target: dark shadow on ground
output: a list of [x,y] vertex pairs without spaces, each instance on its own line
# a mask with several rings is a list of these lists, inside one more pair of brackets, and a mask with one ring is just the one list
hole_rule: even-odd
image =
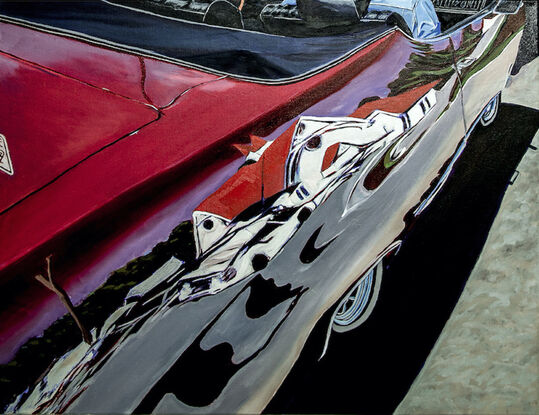
[[303,353],[279,391],[265,410],[270,413],[392,413],[404,397],[445,325],[481,252],[506,190],[521,159],[526,151],[536,151],[529,146],[539,126],[539,111],[524,107],[504,104],[500,106],[499,116],[489,128],[479,128],[473,133],[467,146],[443,190],[411,228],[398,255],[392,259],[385,271],[377,306],[368,321],[355,331],[342,334],[332,333],[328,355],[317,363],[328,325],[319,324],[313,332]]

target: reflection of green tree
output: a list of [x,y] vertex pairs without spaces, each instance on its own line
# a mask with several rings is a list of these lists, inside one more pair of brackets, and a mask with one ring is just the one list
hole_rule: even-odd
[[[91,327],[101,327],[107,318],[119,307],[123,304],[126,296],[130,289],[146,279],[169,259],[173,256],[186,262],[187,266],[194,262],[195,249],[192,222],[185,221],[176,227],[170,235],[168,240],[157,244],[150,253],[133,260],[123,267],[113,272],[104,284],[85,299],[76,309],[83,321]],[[2,409],[26,388],[33,385],[35,381],[53,360],[58,358],[80,343],[80,333],[74,321],[70,316],[66,315],[55,322],[41,336],[30,339],[18,352],[16,356],[9,363],[0,365],[0,409]]]
[[477,45],[481,38],[482,33],[481,29],[475,31],[470,27],[472,26],[468,26],[463,29],[463,36],[461,44],[455,52],[455,61],[458,62],[463,59],[469,56],[473,51]]
[[454,58],[452,48],[449,44],[445,49],[434,51],[431,44],[418,42],[414,46],[414,51],[410,56],[409,61],[400,72],[398,78],[389,84],[390,91],[390,96],[395,96],[407,91],[430,83],[434,81],[439,81],[436,89],[441,89],[455,72],[455,59],[458,61],[471,54],[479,39],[481,34],[481,30],[475,32],[469,26],[463,30],[463,38],[461,44]]
[[[508,19],[500,27],[490,43],[481,56],[477,57],[477,61],[472,65],[463,69],[461,75],[461,82],[463,86],[472,76],[484,68],[496,59],[505,49],[510,42],[519,34],[523,27],[523,25],[516,30],[512,30],[508,25]],[[464,57],[469,55],[463,54]],[[471,48],[473,49],[473,44]]]

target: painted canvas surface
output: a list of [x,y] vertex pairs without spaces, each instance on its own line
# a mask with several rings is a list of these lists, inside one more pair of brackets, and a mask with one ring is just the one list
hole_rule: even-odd
[[536,413],[537,409],[537,255],[537,133],[539,122],[536,3],[515,0],[66,0],[62,1],[0,1],[0,407],[9,413]]

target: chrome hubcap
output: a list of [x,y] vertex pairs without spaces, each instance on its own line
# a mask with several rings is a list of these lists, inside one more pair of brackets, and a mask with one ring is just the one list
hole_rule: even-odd
[[369,302],[369,298],[373,287],[374,269],[371,269],[366,276],[359,281],[347,297],[341,303],[338,308],[334,318],[334,323],[340,326],[348,326],[357,320],[362,314]]
[[499,96],[497,96],[491,100],[485,108],[481,116],[481,120],[483,125],[488,125],[494,118],[496,116],[499,98]]
[[495,103],[494,102],[490,102],[492,103],[488,104],[487,108],[485,109],[484,118],[487,119],[491,117],[495,107]]

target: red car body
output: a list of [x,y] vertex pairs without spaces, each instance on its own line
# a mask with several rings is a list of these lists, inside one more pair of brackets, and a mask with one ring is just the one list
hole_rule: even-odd
[[[7,359],[29,335],[34,335],[63,313],[62,307],[44,323],[35,324],[55,304],[54,295],[30,280],[34,275],[43,272],[44,257],[54,254],[55,275],[77,302],[102,283],[107,274],[168,236],[169,227],[150,242],[101,270],[99,278],[83,290],[80,280],[91,265],[116,249],[126,239],[119,237],[140,228],[148,219],[192,189],[197,182],[242,156],[232,145],[250,143],[250,135],[267,136],[276,128],[343,86],[375,60],[400,37],[396,33],[374,42],[349,59],[323,72],[297,82],[282,84],[254,83],[193,69],[173,63],[102,47],[78,40],[3,21],[0,25],[0,96],[9,98],[0,101],[0,131],[6,138],[14,175],[0,174],[0,239],[0,285],[15,280],[29,281],[16,295],[22,299],[7,308],[0,332],[4,340],[1,355]],[[194,195],[194,208],[209,194]],[[34,311],[26,309],[28,300],[35,304]]]
[[[7,139],[15,174],[11,176],[2,175],[0,227],[6,240],[0,253],[0,267],[3,279],[9,278],[9,268],[38,250],[44,253],[55,250],[48,244],[99,211],[113,209],[119,198],[140,192],[140,188],[174,174],[178,169],[223,145],[246,142],[251,132],[267,133],[272,124],[277,126],[339,88],[370,63],[399,37],[396,33],[372,44],[348,61],[303,81],[286,85],[263,85],[217,76],[160,61],[96,47],[82,42],[1,22],[2,45],[0,94],[10,98],[1,102],[2,119],[0,129]],[[52,56],[41,52],[52,49],[63,52]],[[211,99],[212,111],[205,110]]]
[[[85,291],[77,288],[70,279],[82,279],[80,271],[123,243],[126,236],[178,201],[198,210],[214,213],[230,219],[260,199],[282,190],[284,165],[296,120],[302,114],[325,116],[324,109],[338,107],[343,102],[353,103],[353,109],[345,108],[339,116],[365,118],[375,110],[402,113],[430,89],[456,76],[455,61],[446,57],[467,56],[481,42],[484,18],[495,14],[487,10],[481,17],[464,23],[454,31],[426,43],[430,49],[423,50],[400,30],[388,28],[340,59],[302,76],[277,82],[257,80],[196,67],[138,51],[85,39],[37,25],[30,25],[0,16],[0,131],[8,148],[13,174],[0,173],[0,284],[29,280],[43,269],[45,256],[54,254],[55,275],[76,302],[97,287],[111,271],[152,246],[150,242],[122,258],[126,261],[101,269],[102,278]],[[494,59],[521,29],[524,21],[523,9],[503,23],[493,46],[480,57],[477,64],[460,68],[463,83],[445,88],[455,91],[448,105],[457,116],[447,144],[433,162],[428,174],[435,175],[439,168],[474,124],[487,102],[504,87],[505,78],[483,91],[466,72]],[[0,325],[1,358],[11,355],[36,327],[37,314],[48,307],[43,299],[55,296],[32,281],[33,293],[17,303]],[[263,155],[263,162],[244,167],[242,174],[231,177],[236,169],[225,169],[231,163],[239,164],[242,159],[235,146],[262,142],[258,139],[277,140]],[[413,57],[436,75],[411,86],[387,87],[412,75],[405,72]],[[193,191],[201,181],[218,171],[223,173],[202,192]],[[391,170],[381,168],[369,176],[375,188]],[[437,53],[445,66],[432,68],[430,58]],[[63,308],[53,316],[43,317],[45,326],[63,313]],[[166,228],[153,242],[166,238],[172,228]],[[505,57],[497,70],[508,72]],[[34,311],[28,310],[27,302],[35,303]],[[473,85],[474,99],[467,99]],[[446,66],[452,73],[444,78]],[[326,108],[314,109],[321,102]],[[459,100],[464,102],[462,115]]]

